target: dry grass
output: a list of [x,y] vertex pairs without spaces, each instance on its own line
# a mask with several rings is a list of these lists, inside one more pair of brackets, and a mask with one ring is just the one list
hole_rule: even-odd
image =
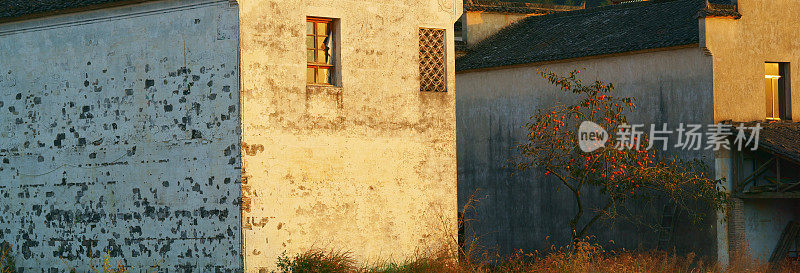
[[519,252],[509,257],[486,258],[476,262],[458,262],[451,257],[427,257],[401,263],[389,263],[382,265],[367,267],[358,267],[352,258],[345,252],[328,252],[316,250],[298,255],[291,259],[282,258],[283,263],[278,262],[282,272],[304,273],[308,272],[317,273],[327,272],[340,273],[423,273],[434,272],[449,273],[464,272],[468,273],[521,272],[589,272],[593,273],[616,272],[645,272],[726,273],[751,272],[778,273],[800,272],[800,263],[789,263],[773,268],[755,259],[735,259],[740,261],[724,269],[714,263],[705,262],[691,254],[682,256],[661,252],[606,251],[600,245],[584,241],[579,243],[574,247],[564,247],[546,255],[527,254]]
[[12,245],[5,242],[0,242],[0,273],[15,273],[17,272],[13,256],[11,255],[11,251]]
[[278,258],[277,265],[279,272],[292,273],[343,273],[352,272],[355,268],[355,260],[350,257],[350,253],[346,252],[340,252],[316,250],[312,250],[290,257],[283,255]]

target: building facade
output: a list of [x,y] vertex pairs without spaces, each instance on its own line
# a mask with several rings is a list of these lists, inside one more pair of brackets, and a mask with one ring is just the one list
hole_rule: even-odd
[[63,272],[70,268],[88,272],[90,264],[99,266],[105,254],[112,260],[143,270],[155,266],[170,271],[235,271],[242,267],[242,239],[240,203],[239,111],[238,10],[227,1],[162,1],[149,3],[90,10],[0,23],[0,91],[2,95],[0,170],[0,240],[12,244],[17,266],[28,272]]
[[[270,269],[284,250],[290,254],[316,248],[350,251],[359,260],[391,259],[400,260],[440,249],[446,244],[454,244],[456,235],[455,87],[452,26],[461,13],[461,1],[321,1],[241,1],[242,113],[244,251],[247,271]],[[420,64],[433,56],[420,56],[422,42],[427,49],[434,42],[445,60],[439,81],[422,78]],[[427,91],[421,91],[421,82],[439,84],[426,85]],[[328,70],[330,76],[320,78],[321,70]],[[323,44],[329,51],[314,50]]]
[[270,1],[266,0],[142,1],[101,0],[0,3],[0,85],[3,128],[0,152],[0,241],[12,243],[17,265],[27,271],[88,270],[90,264],[98,265],[104,256],[140,271],[153,267],[168,271],[272,272],[277,258],[315,249],[348,251],[360,262],[401,260],[442,251],[455,251],[457,227],[455,117],[454,21],[461,16],[462,1]]
[[[525,131],[521,128],[536,111],[559,101],[570,102],[536,72],[541,68],[562,73],[581,69],[581,78],[591,81],[598,80],[614,83],[616,95],[636,97],[639,108],[631,122],[646,124],[710,124],[726,122],[797,120],[797,97],[789,93],[797,80],[791,67],[800,56],[794,43],[800,33],[782,22],[796,22],[797,8],[784,1],[741,1],[737,4],[684,0],[633,3],[526,18],[490,37],[457,61],[458,114],[459,204],[465,204],[467,195],[479,188],[485,196],[472,218],[477,219],[467,231],[473,236],[484,236],[485,245],[498,246],[502,251],[547,249],[551,244],[563,244],[569,239],[567,219],[558,216],[575,211],[569,195],[549,184],[536,182],[545,179],[535,172],[509,177],[513,170],[506,167],[513,154],[509,147],[526,140]],[[699,224],[679,220],[670,232],[671,245],[681,251],[692,251],[728,262],[731,253],[748,247],[750,255],[767,261],[777,244],[787,222],[798,220],[796,198],[741,199],[742,195],[733,190],[734,201],[741,205],[734,215],[719,215]],[[661,234],[626,223],[614,223],[594,229],[599,242],[615,241],[612,247],[635,248],[656,248]],[[678,157],[703,159],[717,177],[733,182],[731,152],[693,151],[670,151]],[[635,208],[646,223],[656,224],[662,221],[661,208]],[[775,91],[765,86],[765,79],[775,79]],[[765,71],[771,65],[777,68],[775,72]],[[746,242],[731,247],[730,242]],[[785,176],[793,171],[782,170]]]
[[507,1],[485,0],[466,0],[464,3],[464,13],[456,23],[457,32],[455,36],[458,56],[466,54],[468,48],[477,44],[498,31],[526,17],[542,15],[564,11],[577,10],[585,8],[585,3],[581,6],[573,6],[531,3],[537,1]]

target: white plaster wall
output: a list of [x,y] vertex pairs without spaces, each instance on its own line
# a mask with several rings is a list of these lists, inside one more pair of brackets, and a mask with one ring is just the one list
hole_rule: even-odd
[[166,271],[242,271],[240,218],[238,10],[226,1],[187,1],[165,1],[0,24],[0,196],[0,240],[13,243],[17,265],[31,272],[42,270],[65,271],[69,266],[84,271],[101,262],[101,255],[108,254],[113,264],[119,261],[139,272],[155,265]]

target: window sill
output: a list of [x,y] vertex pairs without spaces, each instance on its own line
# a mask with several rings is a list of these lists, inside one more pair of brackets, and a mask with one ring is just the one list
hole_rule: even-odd
[[342,91],[342,87],[333,85],[317,84],[307,84],[306,87],[306,93],[312,95],[324,94],[335,95],[340,95]]

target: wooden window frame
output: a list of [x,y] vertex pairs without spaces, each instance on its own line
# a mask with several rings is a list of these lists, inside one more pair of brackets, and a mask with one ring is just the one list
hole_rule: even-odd
[[[314,47],[310,49],[306,44],[307,74],[309,69],[313,69],[314,72],[313,81],[309,81],[307,76],[306,84],[315,85],[334,85],[335,79],[334,75],[335,71],[334,55],[335,45],[333,42],[336,34],[334,31],[334,19],[328,18],[314,17],[306,17],[306,23],[314,23],[313,30],[310,35],[306,29],[306,40],[309,37],[313,37]],[[321,49],[318,44],[319,38],[328,38],[332,44],[332,46]],[[328,71],[327,82],[319,82],[317,74],[323,69]],[[326,63],[318,61],[319,52],[323,50],[328,57],[328,62]],[[321,23],[326,24],[328,32],[323,34],[319,34],[317,24]],[[313,51],[314,60],[309,62],[308,57],[309,51]]]

